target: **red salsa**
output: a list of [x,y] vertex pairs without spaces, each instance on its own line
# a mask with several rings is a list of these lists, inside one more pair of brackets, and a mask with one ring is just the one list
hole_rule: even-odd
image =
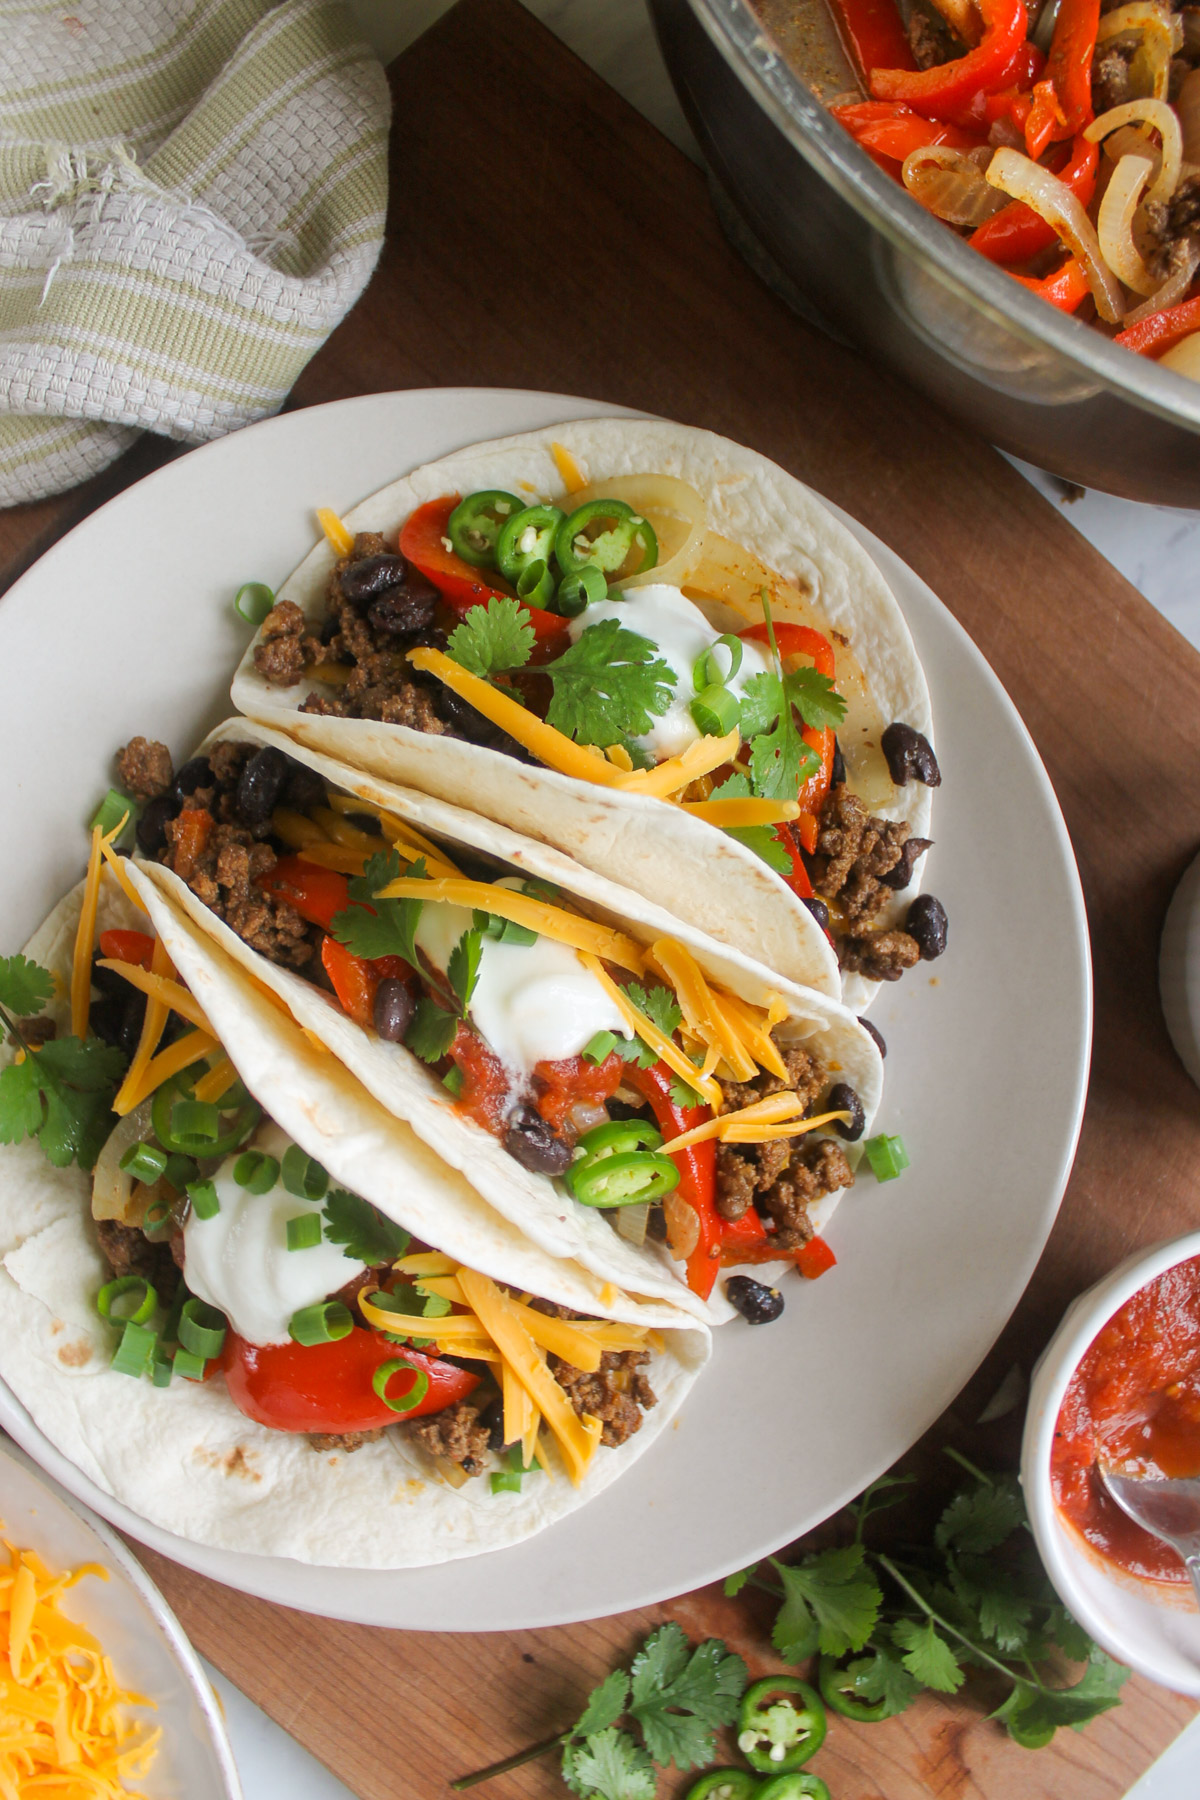
[[1200,1256],[1174,1266],[1139,1291],[1102,1328],[1075,1373],[1060,1409],[1051,1460],[1052,1487],[1059,1509],[1102,1558],[1139,1577],[1166,1582],[1187,1582],[1183,1563],[1170,1548],[1127,1518],[1106,1494],[1096,1462],[1101,1447],[1110,1462],[1169,1477],[1200,1475]]

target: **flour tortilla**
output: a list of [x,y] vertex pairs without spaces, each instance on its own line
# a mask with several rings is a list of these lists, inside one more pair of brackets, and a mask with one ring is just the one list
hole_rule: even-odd
[[[285,731],[298,741],[363,769],[472,809],[557,848],[664,908],[716,940],[752,955],[791,980],[864,1010],[879,985],[853,973],[842,979],[826,936],[783,880],[740,842],[663,802],[598,787],[480,746],[391,724],[327,718],[298,711],[314,683],[280,689],[255,671],[252,643],[234,679],[231,698],[237,710]],[[557,441],[569,450],[592,483],[627,474],[658,473],[689,481],[705,498],[710,528],[747,548],[808,593],[825,626],[843,632],[863,668],[884,721],[902,720],[934,741],[928,687],[906,624],[883,575],[859,543],[812,492],[769,459],[714,434],[669,422],[601,419],[575,422],[470,447],[398,479],[344,516],[350,530],[394,533],[416,507],[443,494],[497,487],[570,506],[550,447]],[[278,592],[315,620],[321,617],[335,554],[322,540]],[[912,780],[877,814],[908,821],[914,836],[930,837],[931,790]],[[920,886],[920,861],[914,882],[879,915],[881,925],[898,925]]]
[[[401,1429],[351,1454],[315,1452],[304,1437],[267,1430],[240,1414],[218,1377],[202,1385],[176,1378],[167,1390],[111,1372],[115,1334],[95,1313],[95,1295],[109,1275],[91,1222],[91,1176],[50,1167],[35,1142],[0,1146],[0,1375],[48,1439],[98,1486],[148,1521],[195,1543],[331,1566],[385,1569],[421,1566],[502,1548],[547,1527],[605,1489],[667,1430],[710,1352],[708,1332],[671,1306],[612,1291],[576,1263],[550,1257],[527,1241],[403,1123],[385,1112],[334,1058],[315,1049],[292,1019],[266,1001],[242,972],[155,892],[155,918],[180,973],[203,1005],[245,1083],[268,1112],[337,1182],[360,1192],[407,1229],[494,1278],[589,1314],[659,1327],[665,1339],[648,1370],[659,1402],[625,1446],[599,1450],[580,1488],[571,1486],[564,1469],[526,1479],[521,1493],[494,1495],[481,1477],[456,1490],[441,1482]],[[48,1014],[69,1031],[67,987],[82,887],[62,901],[25,949],[62,979]],[[99,928],[146,924],[107,875],[101,893]]]
[[[130,871],[165,938],[169,921],[155,907],[160,891],[217,941],[224,955],[252,973],[284,1002],[299,1023],[321,1040],[383,1106],[470,1183],[522,1235],[550,1256],[575,1259],[602,1281],[681,1305],[712,1324],[733,1316],[718,1290],[706,1304],[685,1288],[683,1268],[656,1242],[637,1248],[619,1236],[603,1213],[574,1201],[551,1178],[522,1168],[496,1138],[459,1112],[438,1077],[403,1046],[386,1043],[348,1018],[324,990],[251,950],[171,872],[154,863],[137,863]],[[814,1047],[860,1095],[868,1131],[882,1091],[882,1060],[870,1035],[841,1004],[785,982],[741,952],[716,943],[636,894],[577,864],[551,847],[437,799],[352,770],[261,725],[241,719],[227,721],[206,740],[200,752],[223,740],[275,745],[316,771],[328,784],[388,810],[435,839],[493,860],[499,873],[516,872],[554,882],[590,916],[648,943],[669,935],[687,946],[709,978],[758,1006],[779,993],[789,1007],[789,1017],[776,1029],[776,1040]],[[833,1193],[811,1212],[816,1229],[823,1229],[841,1196]]]

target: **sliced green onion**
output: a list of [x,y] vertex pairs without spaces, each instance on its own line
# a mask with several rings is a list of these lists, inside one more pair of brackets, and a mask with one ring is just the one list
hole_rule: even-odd
[[290,1217],[286,1223],[286,1245],[288,1251],[299,1251],[319,1246],[322,1240],[322,1222],[321,1215],[315,1212]]
[[554,597],[555,587],[554,579],[545,561],[537,558],[523,569],[516,580],[516,592],[519,599],[531,606],[541,609],[548,609]]
[[[115,1323],[131,1322],[141,1326],[152,1316],[158,1305],[158,1296],[155,1288],[145,1277],[135,1274],[127,1274],[109,1281],[99,1292],[96,1303],[100,1316]],[[138,1297],[131,1306],[114,1314],[114,1303],[125,1296],[134,1294],[136,1289]]]
[[181,1311],[178,1328],[179,1342],[188,1350],[203,1360],[219,1355],[225,1342],[227,1323],[224,1315],[198,1297],[192,1296],[186,1302]]
[[583,1058],[597,1064],[603,1063],[611,1053],[617,1043],[617,1035],[610,1031],[604,1030],[594,1034],[582,1051]]
[[[391,1411],[401,1415],[411,1413],[425,1397],[429,1389],[429,1376],[401,1357],[378,1364],[372,1378],[373,1390]],[[402,1396],[395,1398],[387,1393],[387,1386],[392,1377],[403,1370],[413,1377],[412,1381]]]
[[[191,1097],[194,1083],[206,1070],[206,1064],[199,1062],[163,1084],[155,1092],[152,1103],[152,1122],[157,1140],[169,1152],[219,1158],[229,1154],[249,1136],[261,1117],[261,1110],[255,1102],[235,1097],[234,1089],[218,1105],[202,1106]],[[199,1108],[198,1113],[190,1115],[191,1124],[186,1108]],[[227,1124],[223,1116],[233,1112]],[[216,1123],[216,1134],[212,1129],[213,1119]]]
[[291,1194],[298,1198],[316,1202],[322,1200],[327,1193],[329,1182],[328,1173],[321,1164],[309,1156],[297,1144],[291,1144],[284,1154],[280,1167],[284,1187]]
[[280,1162],[273,1157],[259,1151],[246,1151],[238,1158],[234,1166],[233,1175],[235,1182],[252,1194],[262,1195],[271,1191],[277,1183],[280,1173]]
[[190,1295],[185,1280],[181,1277],[177,1284],[174,1296],[161,1333],[161,1338],[164,1343],[178,1342],[178,1327],[183,1307]]
[[201,1220],[209,1220],[220,1212],[220,1202],[215,1184],[211,1179],[190,1183],[186,1190],[196,1217]]
[[121,1340],[111,1364],[112,1369],[116,1372],[137,1378],[149,1371],[158,1335],[144,1325],[130,1321],[125,1324]]
[[175,1352],[172,1360],[174,1372],[186,1379],[194,1381],[203,1381],[206,1369],[206,1359],[181,1346]]
[[168,1163],[168,1154],[155,1145],[143,1140],[130,1146],[120,1158],[119,1166],[121,1170],[130,1173],[136,1179],[152,1185],[164,1174]]
[[340,1341],[349,1335],[354,1326],[352,1316],[343,1302],[330,1300],[300,1309],[290,1319],[288,1329],[293,1340],[303,1345],[310,1346],[319,1343]]
[[741,715],[740,701],[729,689],[721,685],[706,686],[690,706],[691,715],[698,728],[705,736],[723,737],[739,723]]
[[509,1492],[520,1492],[523,1478],[527,1474],[539,1473],[542,1467],[535,1456],[527,1469],[522,1461],[522,1450],[518,1444],[509,1447],[505,1454],[506,1466],[502,1471],[492,1473],[490,1479],[492,1493]]
[[442,1078],[442,1084],[454,1098],[460,1097],[465,1084],[465,1077],[461,1068],[454,1064]]
[[151,1367],[151,1377],[154,1386],[158,1388],[169,1388],[173,1375],[173,1356],[157,1343],[152,1354]]
[[259,582],[247,582],[237,592],[233,601],[233,609],[243,621],[257,628],[276,604],[274,592],[266,584]]
[[909,1166],[910,1159],[901,1138],[897,1135],[880,1134],[864,1142],[864,1150],[872,1171],[880,1182],[896,1178]]
[[174,1108],[172,1119],[172,1129],[177,1142],[203,1154],[220,1137],[220,1112],[217,1104],[185,1099],[178,1102]]
[[530,946],[537,941],[538,932],[495,914],[476,909],[473,915],[473,927],[492,940]]
[[[696,661],[693,668],[693,679],[694,691],[699,695],[709,685],[725,686],[738,674],[743,660],[744,646],[741,639],[733,634],[722,634]],[[723,645],[730,652],[730,665],[727,671],[722,670],[714,652]]]
[[103,835],[108,836],[124,821],[126,826],[138,817],[137,803],[129,796],[114,788],[109,789],[90,822],[89,830],[99,827]]
[[194,1158],[180,1154],[173,1154],[168,1158],[163,1177],[177,1193],[181,1194],[185,1192],[190,1184],[197,1180],[199,1173],[198,1166]]
[[564,617],[576,617],[583,613],[588,606],[608,598],[608,587],[604,575],[598,567],[588,564],[584,568],[566,576],[559,585],[556,600],[557,611]]
[[142,1220],[143,1234],[153,1241],[159,1241],[173,1234],[177,1222],[171,1203],[162,1198],[154,1201],[147,1207]]

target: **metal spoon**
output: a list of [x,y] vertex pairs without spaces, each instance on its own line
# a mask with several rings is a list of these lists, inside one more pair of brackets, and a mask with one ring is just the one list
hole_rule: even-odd
[[1098,1465],[1103,1482],[1113,1500],[1136,1523],[1175,1549],[1187,1567],[1198,1602],[1200,1598],[1200,1478],[1149,1478],[1129,1474],[1101,1460]]

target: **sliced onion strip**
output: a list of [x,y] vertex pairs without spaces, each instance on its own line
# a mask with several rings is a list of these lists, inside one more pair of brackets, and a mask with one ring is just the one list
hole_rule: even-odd
[[127,1150],[151,1133],[151,1101],[149,1097],[116,1124],[106,1140],[97,1159],[93,1175],[92,1214],[96,1220],[117,1220],[123,1223],[137,1222],[134,1216],[133,1192],[134,1176],[120,1168],[120,1158]]
[[597,481],[571,495],[572,510],[595,498],[620,499],[648,518],[659,540],[659,562],[651,569],[612,584],[621,591],[649,583],[680,585],[691,564],[698,559],[707,532],[707,514],[704,499],[693,485],[677,478],[658,474],[632,474]]
[[953,225],[975,228],[1008,203],[988,182],[979,164],[972,156],[945,145],[929,145],[916,148],[905,158],[901,173],[905,187],[921,205],[936,216]]
[[1100,204],[1097,227],[1101,254],[1110,268],[1126,286],[1143,295],[1151,295],[1158,284],[1146,265],[1133,239],[1133,220],[1153,170],[1150,159],[1137,156],[1123,156],[1117,164]]
[[1141,32],[1142,41],[1130,66],[1131,79],[1145,78],[1149,80],[1153,97],[1165,102],[1169,86],[1171,58],[1182,44],[1182,23],[1178,16],[1150,0],[1132,0],[1101,17],[1097,33],[1097,45],[1124,33]]
[[[1174,107],[1162,100],[1151,98],[1138,98],[1110,109],[1095,119],[1086,129],[1084,136],[1092,142],[1101,142],[1119,128],[1143,121],[1157,131],[1162,139],[1161,165],[1145,197],[1151,201],[1166,201],[1178,185],[1184,152],[1184,139],[1179,116]],[[1146,141],[1144,153],[1149,157],[1155,147]],[[1196,97],[1200,103],[1200,90]]]
[[1097,235],[1081,203],[1058,177],[1015,150],[1001,149],[996,151],[987,170],[986,180],[1013,198],[1024,202],[1053,228],[1084,269],[1099,313],[1109,324],[1122,321],[1125,306],[1118,282],[1102,257]]
[[1124,323],[1127,328],[1137,324],[1143,320],[1180,302],[1185,298],[1197,268],[1200,264],[1200,241],[1192,238],[1186,241],[1184,257],[1180,265],[1154,293],[1141,305],[1127,314]]
[[1166,367],[1193,380],[1200,380],[1200,332],[1196,332],[1183,339],[1158,359],[1159,367]]

